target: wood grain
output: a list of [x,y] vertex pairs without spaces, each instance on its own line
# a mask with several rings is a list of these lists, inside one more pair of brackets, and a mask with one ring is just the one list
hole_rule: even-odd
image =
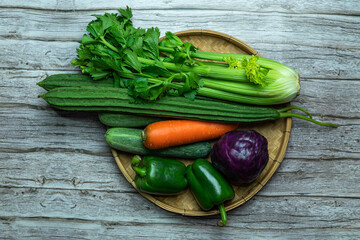
[[[134,24],[144,27],[152,27],[154,22],[158,22],[162,33],[166,31],[177,31],[191,28],[204,29],[210,29],[207,24],[211,23],[211,30],[220,31],[245,41],[260,52],[263,56],[272,58],[290,65],[301,73],[301,77],[308,77],[326,79],[357,79],[356,71],[352,71],[354,67],[359,65],[359,46],[353,35],[360,35],[359,25],[360,21],[357,17],[350,21],[348,16],[328,15],[318,18],[314,15],[254,14],[249,13],[237,14],[230,11],[225,13],[207,10],[202,11],[200,16],[189,10],[183,11],[174,10],[150,11],[141,10],[136,16],[140,17],[134,19]],[[23,60],[19,62],[16,58],[9,58],[1,67],[48,69],[49,67],[40,62],[32,61],[34,55],[38,59],[59,68],[69,67],[69,63],[76,53],[77,42],[85,32],[86,25],[93,18],[89,12],[72,13],[68,12],[55,14],[45,11],[27,10],[17,9],[10,13],[6,9],[1,11],[0,19],[5,23],[0,35],[5,41],[0,41],[0,48],[5,56],[17,56],[22,52],[24,56]],[[237,23],[237,27],[233,28],[229,23],[229,19]],[[102,14],[101,10],[92,13]],[[230,17],[224,19],[224,13]],[[61,25],[55,24],[61,20]]]
[[62,0],[44,0],[32,1],[20,0],[16,1],[6,0],[2,0],[1,8],[22,9],[32,9],[54,11],[78,11],[101,10],[115,10],[119,8],[125,8],[128,4],[132,9],[157,10],[176,9],[180,11],[187,10],[210,10],[219,11],[238,11],[259,13],[266,12],[274,13],[272,12],[299,14],[303,13],[347,15],[354,16],[359,15],[359,9],[356,0],[350,0],[345,2],[341,1],[333,1],[321,0],[314,2],[301,2],[281,1],[270,0],[265,3],[259,0],[252,1],[230,0],[224,0],[220,2],[216,1],[210,2],[206,0],[191,1],[187,0],[182,1],[166,0],[160,0],[150,4],[145,0],[139,0],[135,1],[129,0],[124,0],[120,2],[116,0],[103,1],[89,0],[74,0],[70,1]]
[[[357,239],[360,234],[360,164],[360,106],[359,101],[360,77],[360,52],[359,25],[360,7],[357,0],[343,1],[233,1],[185,1],[161,0],[154,2],[141,0],[133,1],[104,1],[62,0],[16,1],[2,0],[0,6],[0,151],[0,239],[147,239],[151,237],[163,239],[300,239]],[[299,119],[293,119],[293,127],[284,161],[268,184],[252,199],[242,206],[228,213],[229,220],[226,228],[215,227],[217,216],[199,217],[185,217],[165,211],[141,197],[121,175],[103,138],[105,130],[95,114],[67,113],[53,110],[37,95],[45,92],[35,83],[52,74],[78,71],[70,66],[70,61],[75,57],[77,44],[93,14],[101,14],[105,11],[115,12],[117,8],[131,5],[134,13],[134,24],[144,27],[158,26],[162,32],[192,29],[208,29],[222,32],[243,40],[264,55],[294,67],[301,74],[301,94],[293,103],[309,110],[316,119],[333,122],[340,125],[337,129],[316,126]]]

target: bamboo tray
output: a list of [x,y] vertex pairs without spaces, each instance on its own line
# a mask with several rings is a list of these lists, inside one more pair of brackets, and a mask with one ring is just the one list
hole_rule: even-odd
[[[260,191],[269,180],[278,168],[284,157],[290,135],[291,125],[291,118],[282,118],[277,120],[264,123],[255,123],[241,125],[239,129],[243,130],[254,129],[266,137],[268,141],[269,161],[261,175],[250,185],[241,187],[233,186],[235,191],[235,196],[231,201],[225,202],[225,209],[229,211],[243,204],[253,197],[256,193]],[[205,51],[250,54],[261,56],[258,52],[245,43],[235,38],[225,34],[213,31],[205,30],[189,30],[175,33],[184,41],[187,41],[192,43],[201,50]],[[207,211],[202,211],[189,189],[184,192],[175,196],[161,196],[151,195],[144,193],[138,192],[144,197],[158,206],[168,211],[189,216],[203,216],[219,214],[218,209],[214,208],[213,210]],[[135,174],[131,167],[131,159],[133,155],[122,152],[112,149],[111,151],[120,170],[129,183],[136,189],[134,180]],[[187,165],[194,161],[184,159],[180,159]]]

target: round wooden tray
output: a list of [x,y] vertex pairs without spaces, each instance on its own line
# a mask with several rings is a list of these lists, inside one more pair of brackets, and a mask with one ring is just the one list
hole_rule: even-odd
[[[291,118],[282,118],[277,120],[264,123],[259,123],[243,124],[239,129],[245,130],[250,129],[254,129],[267,138],[268,142],[269,157],[269,161],[266,167],[260,176],[251,184],[247,186],[233,186],[235,191],[235,196],[231,201],[225,202],[225,207],[227,211],[231,210],[243,204],[250,199],[267,183],[279,166],[283,159],[285,154],[290,134],[291,126]],[[225,34],[213,31],[205,30],[189,30],[175,33],[184,41],[191,42],[200,50],[214,52],[221,52],[234,53],[251,54],[261,56],[258,52],[245,43],[235,38]],[[220,212],[216,209],[206,211],[202,211],[189,189],[184,192],[175,196],[161,196],[151,195],[144,193],[138,192],[144,197],[158,206],[168,211],[190,216],[199,216],[214,215]],[[112,149],[112,153],[120,170],[130,184],[136,189],[134,180],[135,174],[131,167],[131,159],[134,154],[129,154]],[[181,159],[187,165],[194,161]]]

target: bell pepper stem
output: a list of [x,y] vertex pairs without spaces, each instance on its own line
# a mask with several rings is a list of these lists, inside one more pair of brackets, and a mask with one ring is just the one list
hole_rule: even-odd
[[137,155],[136,155],[132,158],[131,165],[132,169],[140,176],[142,177],[146,176],[146,168],[142,168],[138,166],[137,166],[140,162],[141,164],[141,157]]
[[136,165],[140,163],[141,161],[141,157],[138,155],[134,155],[133,159],[132,157],[131,165]]
[[146,176],[146,169],[144,168],[139,167],[135,166],[132,166],[133,169],[139,176],[144,177]]
[[224,205],[225,204],[220,204],[222,205],[218,205],[221,217],[221,221],[220,219],[217,224],[218,226],[222,227],[226,226],[227,220],[227,216],[226,211]]

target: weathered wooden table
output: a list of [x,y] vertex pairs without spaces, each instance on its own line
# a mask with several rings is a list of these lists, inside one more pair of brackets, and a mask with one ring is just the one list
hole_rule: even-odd
[[[359,102],[360,78],[360,5],[358,0],[340,1],[204,1],[174,1],[170,0],[148,1],[87,1],[81,0],[15,1],[1,0],[0,5],[0,127],[0,239],[150,239],[270,239],[358,239],[360,235],[360,106]],[[35,84],[51,74],[78,72],[69,65],[76,54],[77,42],[85,32],[86,25],[92,19],[91,14],[102,14],[106,11],[113,12],[128,5],[133,9],[135,25],[145,27],[158,26],[162,32],[192,29],[209,29],[225,33],[243,40],[265,56],[279,61],[291,66],[301,73],[301,94],[293,103],[309,110],[314,114],[314,118],[339,124],[337,129],[318,126],[295,118],[285,159],[271,180],[257,195],[244,205],[229,212],[228,227],[222,228],[214,226],[219,216],[205,217],[186,217],[168,212],[156,206],[138,194],[121,174],[104,139],[105,128],[98,120],[96,114],[63,113],[50,108],[48,104],[37,96],[45,91]]]

